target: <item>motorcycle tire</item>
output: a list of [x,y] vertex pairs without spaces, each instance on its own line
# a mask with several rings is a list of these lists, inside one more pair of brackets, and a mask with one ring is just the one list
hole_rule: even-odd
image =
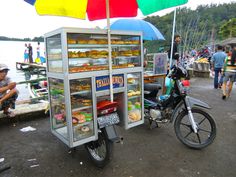
[[198,128],[197,129],[197,133],[194,133],[190,122],[189,121],[188,115],[188,111],[184,110],[176,117],[174,125],[176,135],[179,140],[185,145],[191,148],[196,149],[201,149],[206,147],[211,144],[214,140],[216,136],[216,125],[214,119],[205,111],[199,108],[192,108],[192,112],[193,116]]
[[90,142],[85,144],[85,147],[89,155],[89,157],[91,160],[97,167],[102,168],[109,162],[112,156],[113,142],[108,139],[105,129],[104,128],[99,131],[98,134],[98,140]]

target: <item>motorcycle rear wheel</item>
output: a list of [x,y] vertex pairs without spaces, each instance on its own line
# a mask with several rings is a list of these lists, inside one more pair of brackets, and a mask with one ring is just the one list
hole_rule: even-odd
[[196,149],[201,149],[206,147],[211,144],[214,140],[216,136],[216,125],[214,119],[208,113],[203,110],[199,108],[192,108],[192,111],[194,119],[197,125],[197,133],[194,133],[190,122],[188,117],[188,113],[186,110],[181,112],[176,118],[174,125],[176,135],[179,140],[185,145],[191,148]]
[[98,131],[98,140],[91,142],[85,144],[85,147],[88,153],[90,158],[95,165],[96,166],[100,168],[103,168],[109,161],[111,159],[113,146],[113,142],[109,140],[105,131],[103,127],[99,133]]

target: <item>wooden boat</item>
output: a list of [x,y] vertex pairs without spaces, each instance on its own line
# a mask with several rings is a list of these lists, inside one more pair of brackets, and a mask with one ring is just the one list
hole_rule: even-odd
[[37,99],[41,102],[48,102],[47,100],[48,92],[47,85],[47,81],[45,80],[37,82],[32,82],[28,83],[28,90],[31,98],[36,99]]

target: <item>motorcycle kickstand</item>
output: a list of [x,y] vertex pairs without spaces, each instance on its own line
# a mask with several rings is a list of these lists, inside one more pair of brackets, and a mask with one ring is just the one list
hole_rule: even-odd
[[[159,126],[157,122],[153,120],[149,119],[149,129],[158,128]],[[156,126],[154,127],[152,127],[152,123],[155,122]]]

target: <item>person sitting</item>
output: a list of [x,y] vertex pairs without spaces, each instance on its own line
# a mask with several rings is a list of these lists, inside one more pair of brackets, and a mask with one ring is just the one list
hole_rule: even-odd
[[18,96],[18,92],[16,88],[16,83],[11,81],[11,80],[7,75],[9,68],[4,64],[0,64],[0,110],[4,112],[3,113],[9,117],[15,117],[15,115],[13,112],[9,110],[9,108],[14,109],[15,109],[15,102]]

